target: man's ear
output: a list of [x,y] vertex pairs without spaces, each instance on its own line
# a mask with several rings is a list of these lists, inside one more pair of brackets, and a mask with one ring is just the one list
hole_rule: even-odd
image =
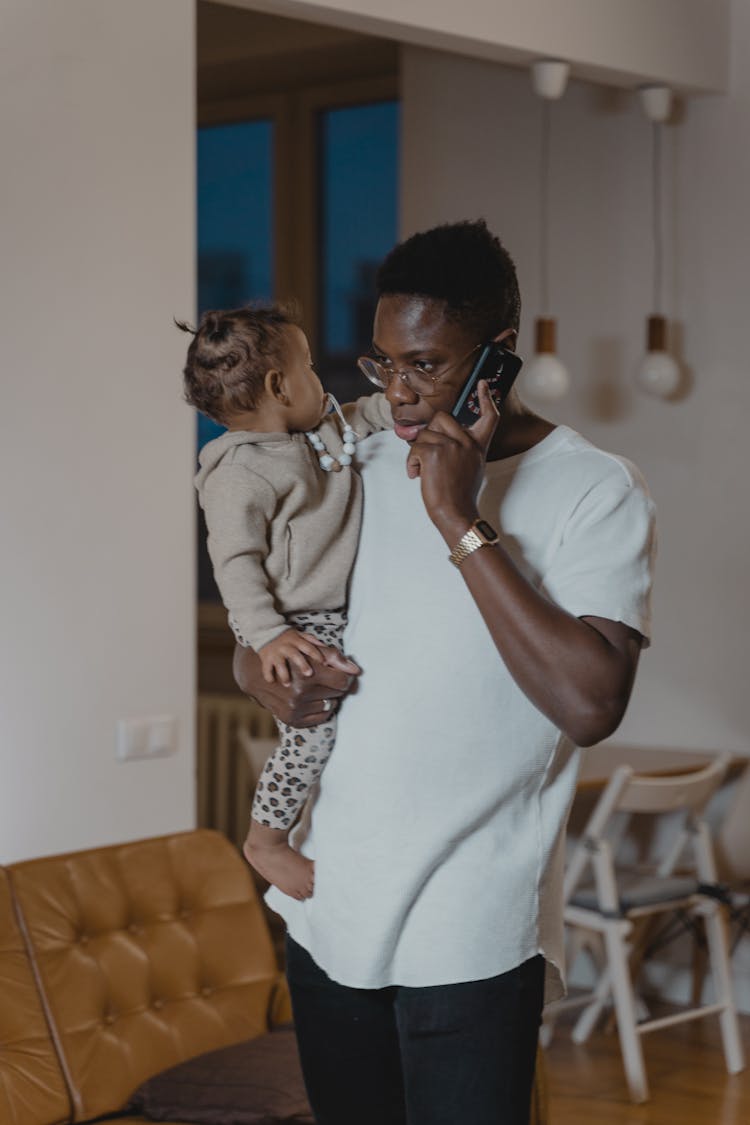
[[506,328],[493,338],[493,342],[499,343],[503,342],[508,349],[514,351],[517,343],[517,330],[510,328]]
[[285,406],[289,405],[289,399],[286,393],[284,374],[279,369],[273,368],[267,371],[264,382],[267,394],[281,404]]

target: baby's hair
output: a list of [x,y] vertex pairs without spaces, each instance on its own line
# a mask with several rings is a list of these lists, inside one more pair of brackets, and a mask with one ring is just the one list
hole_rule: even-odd
[[185,400],[219,424],[225,424],[233,414],[256,409],[263,395],[265,377],[269,368],[283,365],[285,344],[284,335],[286,327],[299,325],[299,309],[292,303],[275,303],[266,305],[249,306],[231,310],[210,310],[203,313],[197,330],[183,321],[174,320],[177,327],[193,335],[183,372]]

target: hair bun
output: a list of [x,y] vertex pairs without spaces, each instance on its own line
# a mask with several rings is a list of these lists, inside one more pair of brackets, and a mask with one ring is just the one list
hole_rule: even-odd
[[227,336],[227,324],[223,313],[219,311],[210,311],[204,314],[201,324],[201,330],[204,337],[208,341],[215,344],[220,342]]

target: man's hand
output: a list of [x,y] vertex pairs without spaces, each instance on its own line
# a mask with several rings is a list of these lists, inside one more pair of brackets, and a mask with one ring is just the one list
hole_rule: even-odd
[[487,453],[499,421],[499,413],[485,380],[478,383],[480,417],[470,428],[463,428],[446,412],[438,412],[413,443],[407,461],[407,475],[412,478],[420,477],[423,500],[428,514],[452,547],[478,516],[476,500],[483,477]]
[[345,657],[335,648],[318,646],[324,663],[316,663],[312,675],[303,676],[293,669],[289,686],[274,680],[271,684],[264,680],[260,658],[255,650],[237,645],[235,649],[233,668],[235,680],[242,691],[251,696],[283,722],[296,727],[311,727],[323,722],[336,710],[340,701],[352,688],[361,670],[354,662]]

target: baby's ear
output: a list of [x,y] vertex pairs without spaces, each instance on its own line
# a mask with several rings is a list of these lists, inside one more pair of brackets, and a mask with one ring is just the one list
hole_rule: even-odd
[[280,403],[284,405],[289,405],[289,399],[286,393],[284,374],[279,369],[273,368],[267,371],[265,378],[265,387],[267,394]]

